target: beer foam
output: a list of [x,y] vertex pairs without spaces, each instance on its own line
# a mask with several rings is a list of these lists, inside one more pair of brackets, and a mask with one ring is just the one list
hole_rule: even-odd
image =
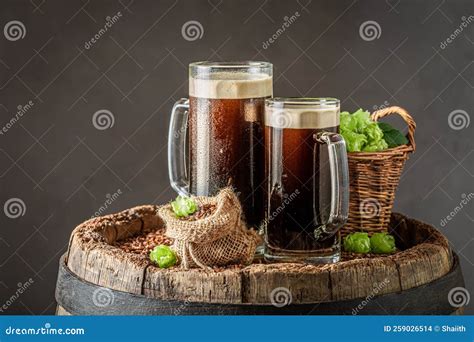
[[339,125],[340,117],[340,111],[339,106],[327,105],[319,105],[312,108],[301,108],[289,107],[281,108],[269,106],[266,106],[265,111],[265,126],[284,129],[286,128],[301,129],[320,129],[324,128],[335,127]]
[[271,97],[273,93],[272,90],[272,77],[268,75],[264,74],[234,73],[230,72],[217,72],[212,75],[212,79],[207,79],[196,77],[190,77],[189,82],[189,95],[193,97],[216,99],[239,99],[258,98]]

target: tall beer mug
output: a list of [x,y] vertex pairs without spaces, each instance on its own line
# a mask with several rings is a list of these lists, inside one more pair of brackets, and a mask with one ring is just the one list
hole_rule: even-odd
[[264,104],[266,99],[272,96],[272,64],[265,62],[197,62],[189,65],[189,99],[180,99],[173,107],[170,124],[168,147],[168,161],[170,182],[175,191],[182,195],[188,194],[210,196],[215,195],[220,189],[231,185],[237,193],[243,208],[244,218],[249,226],[257,228],[263,222],[265,195],[264,145],[263,136]]
[[347,220],[349,191],[348,186],[348,166],[346,148],[344,140],[338,133],[339,125],[339,100],[331,98],[276,98],[267,100],[265,115],[265,135],[268,187],[265,235],[265,258],[270,261],[299,261],[313,263],[330,263],[338,261],[340,257],[340,239],[338,231]]

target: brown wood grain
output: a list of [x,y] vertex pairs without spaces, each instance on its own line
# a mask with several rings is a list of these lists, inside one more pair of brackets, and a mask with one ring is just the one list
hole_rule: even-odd
[[392,233],[397,236],[398,244],[403,245],[406,249],[390,256],[349,260],[330,265],[278,264],[254,264],[241,268],[233,268],[216,271],[210,271],[198,269],[186,270],[176,267],[169,269],[160,269],[151,264],[146,257],[128,253],[111,245],[116,241],[136,234],[144,230],[148,231],[162,227],[163,223],[158,215],[156,206],[141,206],[120,213],[86,221],[74,230],[67,256],[67,266],[74,273],[86,281],[108,288],[165,300],[183,300],[195,302],[239,304],[237,303],[269,303],[272,290],[278,287],[286,287],[292,294],[294,304],[337,301],[369,296],[398,292],[425,284],[441,277],[450,271],[453,261],[449,245],[445,237],[432,227],[424,223],[394,213],[391,221]]

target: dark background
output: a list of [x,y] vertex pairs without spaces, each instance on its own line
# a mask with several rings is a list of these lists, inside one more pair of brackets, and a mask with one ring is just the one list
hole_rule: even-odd
[[[0,306],[15,293],[17,287],[32,278],[34,282],[5,312],[12,314],[52,314],[55,308],[54,291],[59,257],[66,251],[69,235],[75,226],[95,213],[111,195],[120,190],[121,194],[105,212],[109,213],[144,203],[164,203],[175,195],[168,185],[166,146],[169,112],[175,100],[187,95],[187,64],[199,60],[268,60],[274,64],[274,94],[282,96],[330,96],[342,99],[342,109],[351,110],[361,107],[369,109],[385,104],[403,106],[413,114],[418,126],[416,137],[417,150],[406,166],[396,199],[395,210],[438,226],[449,238],[455,251],[459,253],[469,292],[474,288],[473,264],[474,260],[473,200],[442,228],[439,221],[459,205],[463,195],[473,193],[474,160],[473,123],[459,130],[450,127],[447,116],[454,110],[465,110],[469,120],[474,107],[474,21],[443,50],[439,45],[458,28],[464,17],[474,16],[474,2],[470,0],[442,1],[282,1],[140,1],[136,0],[108,1],[25,1],[1,0],[0,5],[0,27],[13,20],[20,20],[27,30],[24,39],[10,41],[0,34],[0,127],[10,121],[18,106],[33,101],[34,106],[0,137],[0,207],[11,198],[20,198],[25,204],[25,214],[13,220],[0,211]],[[113,128],[97,130],[92,123],[92,115],[103,108],[115,116]],[[181,33],[182,25],[192,19],[200,22],[204,31],[201,39],[187,41]],[[381,26],[380,38],[370,41],[363,40],[359,34],[360,25],[371,19]],[[123,15],[89,50],[84,45],[105,25],[105,18],[119,12]],[[301,16],[266,50],[263,45],[296,10]],[[467,312],[474,313],[472,303]]]

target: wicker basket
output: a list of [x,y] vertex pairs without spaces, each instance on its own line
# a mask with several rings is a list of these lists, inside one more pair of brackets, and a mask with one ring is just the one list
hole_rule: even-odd
[[399,114],[408,125],[408,144],[400,146],[379,152],[354,152],[348,153],[348,158],[350,185],[349,218],[341,232],[343,236],[356,231],[363,231],[371,234],[377,232],[387,232],[396,191],[404,165],[410,153],[415,150],[415,143],[414,136],[416,125],[411,116],[402,108],[393,106],[376,111],[370,115],[374,121],[391,114]]

